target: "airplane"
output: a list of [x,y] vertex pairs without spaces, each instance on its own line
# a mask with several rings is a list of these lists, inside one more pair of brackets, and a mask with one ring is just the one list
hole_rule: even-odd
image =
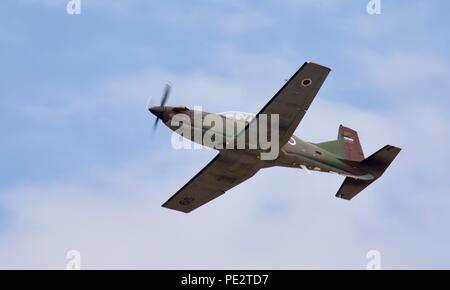
[[[227,191],[255,175],[260,169],[278,166],[345,175],[345,179],[335,196],[345,200],[350,200],[380,177],[402,149],[388,144],[369,157],[365,158],[357,132],[340,124],[337,139],[328,142],[316,143],[304,141],[293,134],[332,69],[312,62],[305,62],[301,67],[284,85],[253,119],[245,124],[244,132],[249,130],[251,122],[255,122],[264,114],[279,114],[279,148],[278,157],[273,160],[262,160],[259,156],[262,148],[239,150],[224,149],[219,151],[215,158],[167,201],[162,206],[166,208],[186,213],[190,212],[222,195]],[[170,86],[166,86],[159,106],[148,107],[149,111],[156,116],[154,129],[160,120],[168,127],[176,132],[177,127],[170,122],[176,114],[181,114],[192,120],[196,112],[183,106],[170,107],[165,105],[169,96]],[[196,129],[193,120],[190,124],[192,130],[200,130],[204,133],[209,127],[202,124]],[[222,115],[217,115],[226,121],[227,117]],[[192,133],[191,141],[196,141]],[[231,120],[237,123],[243,121],[237,120]],[[225,136],[225,140],[230,140],[229,136]],[[204,115],[211,113],[200,112]]]

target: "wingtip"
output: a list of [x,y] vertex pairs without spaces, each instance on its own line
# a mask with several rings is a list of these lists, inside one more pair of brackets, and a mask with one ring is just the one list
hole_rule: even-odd
[[332,69],[328,67],[312,61],[308,61],[304,63],[306,64],[310,64],[315,65],[328,70],[331,71],[332,71]]
[[171,210],[187,214],[188,213],[191,211],[183,211],[178,209],[172,208],[166,205],[166,203],[165,203],[161,205],[161,207]]

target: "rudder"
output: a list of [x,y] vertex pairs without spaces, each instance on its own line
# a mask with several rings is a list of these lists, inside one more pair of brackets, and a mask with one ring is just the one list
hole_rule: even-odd
[[362,149],[357,131],[347,127],[340,125],[337,140],[316,144],[319,147],[333,153],[342,158],[347,160],[356,161],[362,161],[364,158],[364,154]]

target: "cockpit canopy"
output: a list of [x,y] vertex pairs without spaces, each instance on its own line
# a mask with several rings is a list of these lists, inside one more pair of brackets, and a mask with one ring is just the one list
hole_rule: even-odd
[[184,111],[189,111],[189,109],[187,107],[183,106],[176,106],[175,108],[174,106],[172,110],[177,113],[186,112]]

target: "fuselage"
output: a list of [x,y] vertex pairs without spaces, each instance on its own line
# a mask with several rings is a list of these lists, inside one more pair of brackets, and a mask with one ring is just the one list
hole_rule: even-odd
[[[372,175],[360,168],[332,153],[319,147],[313,143],[305,141],[293,135],[285,145],[280,144],[280,149],[277,157],[273,160],[260,160],[262,167],[268,167],[277,166],[303,169],[308,172],[315,171],[340,174],[358,179],[369,180],[373,179]],[[187,126],[192,133],[187,135],[182,136],[194,142],[217,150],[215,146],[202,142],[203,138],[196,138],[194,137],[200,135],[204,136],[207,132],[212,130],[211,124],[206,124],[203,122],[194,122],[194,115],[204,118],[208,115],[221,119],[228,129],[226,128],[214,133],[222,135],[225,143],[233,142],[240,130],[244,130],[249,120],[232,119],[224,115],[190,110],[184,107],[163,107],[158,116],[164,123],[168,127],[177,133],[180,133],[180,123],[173,122],[175,116],[182,116],[184,119],[181,126]],[[252,149],[247,148],[241,149],[235,149],[223,148],[218,151],[229,150],[237,154],[248,155],[252,155]],[[233,130],[229,130],[230,124]]]

